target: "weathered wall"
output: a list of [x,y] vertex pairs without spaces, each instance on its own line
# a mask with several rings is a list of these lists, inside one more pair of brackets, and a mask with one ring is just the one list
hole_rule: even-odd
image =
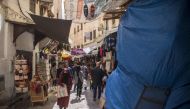
[[5,90],[0,96],[0,104],[9,100],[11,96],[14,96],[14,79],[13,68],[13,64],[12,66],[13,59],[15,55],[16,50],[14,44],[12,43],[13,39],[13,25],[4,21],[4,13],[1,12],[0,14],[1,18],[1,27],[2,27],[0,31],[0,75],[4,75],[5,79]]
[[[13,63],[16,53],[16,48],[20,50],[32,51],[33,49],[33,35],[30,33],[26,32],[22,34],[21,35],[17,40],[16,42],[17,48],[13,42],[13,33],[14,25],[10,23],[5,21],[5,9],[0,3],[0,75],[3,75],[5,78],[5,90],[1,93],[0,98],[0,104],[7,103],[7,100],[10,100],[10,98],[14,97],[15,93],[14,80],[14,74],[13,70],[14,66]],[[9,7],[20,14],[21,14],[18,5],[17,0],[5,0],[3,1],[4,5]],[[29,10],[29,4],[28,0],[19,0],[22,1],[21,5],[24,6],[24,10]]]

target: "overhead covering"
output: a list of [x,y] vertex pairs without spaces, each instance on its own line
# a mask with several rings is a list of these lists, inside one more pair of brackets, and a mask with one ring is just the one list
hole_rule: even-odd
[[46,36],[46,35],[36,30],[34,32],[35,37],[34,40],[35,38],[34,42],[34,46],[39,42],[45,38]]
[[190,109],[190,40],[190,0],[134,0],[129,6],[126,12],[121,18],[120,25],[118,30],[117,45],[117,56],[118,64],[117,69],[113,71],[107,82],[106,87],[106,108],[109,109]]
[[84,49],[75,49],[71,50],[71,55],[82,55],[86,53],[82,50]]
[[28,32],[34,33],[34,37],[35,35],[34,40],[34,46],[40,41],[46,37],[46,35],[42,33],[35,29],[33,28],[36,27],[32,24],[20,24],[13,22],[9,22],[13,24],[14,24],[13,37],[13,43],[15,43],[18,37],[23,33],[27,31]]
[[48,37],[55,40],[59,41],[61,43],[68,43],[68,39],[71,25],[71,22],[73,21],[69,20],[53,19],[39,16],[31,14],[30,15],[31,17],[35,23],[35,28],[40,32],[44,34]]
[[19,36],[20,35],[29,29],[28,25],[14,24],[14,27],[13,34],[14,32],[13,37],[13,42],[16,42],[16,40]]
[[91,46],[93,47],[89,47],[83,48],[83,51],[87,54],[88,54],[92,51],[98,47],[96,46]]

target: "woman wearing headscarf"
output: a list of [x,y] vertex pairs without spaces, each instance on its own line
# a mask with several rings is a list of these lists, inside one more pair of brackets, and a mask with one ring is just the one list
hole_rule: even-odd
[[58,83],[59,87],[66,87],[67,91],[67,93],[68,95],[63,97],[59,97],[57,100],[57,105],[59,105],[60,109],[64,108],[65,109],[67,108],[69,103],[70,91],[72,84],[71,77],[69,73],[68,72],[68,68],[65,64],[64,67],[63,72],[61,72],[59,78]]

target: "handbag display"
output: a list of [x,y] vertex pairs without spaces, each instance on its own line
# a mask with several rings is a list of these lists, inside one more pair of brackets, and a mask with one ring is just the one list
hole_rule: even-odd
[[59,98],[68,96],[67,86],[65,84],[62,86],[58,85],[57,92],[57,97]]

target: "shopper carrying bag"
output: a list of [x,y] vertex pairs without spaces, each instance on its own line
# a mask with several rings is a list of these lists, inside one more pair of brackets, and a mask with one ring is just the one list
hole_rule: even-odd
[[57,97],[59,98],[63,97],[67,97],[68,96],[67,85],[65,84],[63,84],[63,86],[58,85],[57,92]]
[[63,70],[61,73],[59,77],[58,83],[58,87],[57,90],[58,88],[57,92],[58,90],[57,95],[58,99],[57,100],[57,105],[59,105],[60,109],[63,109],[61,108],[65,109],[67,108],[69,103],[70,91],[72,84],[70,77],[71,79],[71,77],[69,73],[68,74],[68,69],[66,68],[68,68],[65,64]]

